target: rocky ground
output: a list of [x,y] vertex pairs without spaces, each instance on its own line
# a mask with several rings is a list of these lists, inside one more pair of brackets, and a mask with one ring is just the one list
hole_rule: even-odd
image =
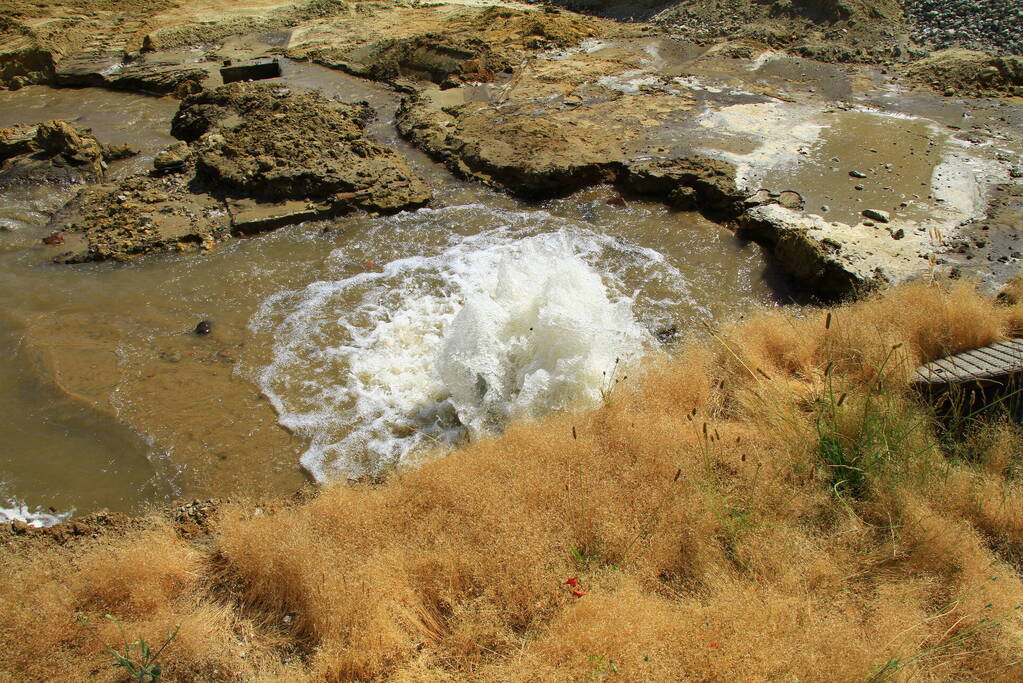
[[250,234],[287,224],[360,210],[386,214],[420,206],[430,199],[430,190],[395,152],[368,139],[363,131],[372,113],[364,106],[343,104],[313,92],[298,92],[276,85],[235,83],[185,98],[171,125],[171,133],[182,140],[157,155],[151,172],[131,176],[114,184],[89,187],[53,219],[54,232],[48,239],[56,260],[66,263],[111,259],[120,260],[156,251],[208,248],[232,234]]
[[125,146],[103,145],[89,130],[80,130],[63,120],[50,120],[34,126],[23,125],[0,129],[0,188],[21,182],[71,182],[98,181],[103,179],[109,161],[120,159],[133,155],[133,151]]
[[693,0],[671,4],[656,15],[652,21],[671,34],[692,37],[702,42],[716,42],[722,39],[751,39],[777,49],[783,48],[800,55],[828,61],[849,62],[895,62],[907,60],[919,55],[905,31],[901,9],[898,0],[785,0],[774,2],[759,2],[755,0]]
[[[7,21],[18,27],[0,42],[1,75],[12,88],[32,82],[131,89],[185,97],[172,129],[183,142],[160,155],[151,173],[88,189],[54,221],[54,251],[63,262],[124,257],[153,250],[208,247],[224,237],[353,210],[382,213],[421,206],[430,193],[399,155],[364,136],[366,110],[279,85],[220,87],[220,61],[269,53],[307,61],[385,83],[405,95],[395,121],[402,135],[457,174],[527,198],[558,196],[592,184],[613,183],[622,192],[656,196],[680,209],[699,210],[775,250],[785,267],[817,295],[833,296],[929,273],[1003,280],[1016,261],[1015,222],[991,222],[987,204],[1003,187],[1011,196],[1018,181],[1020,108],[1012,96],[1023,95],[1023,58],[958,49],[931,52],[914,42],[901,5],[893,0],[824,0],[759,3],[743,0],[682,2],[654,14],[652,5],[579,4],[588,16],[547,6],[474,2],[430,5],[317,2],[255,2],[245,8],[217,1],[200,7],[173,3],[128,5],[121,13],[102,3],[18,5]],[[962,33],[968,45],[1009,53],[1015,13]],[[968,21],[960,5],[908,4],[917,24]],[[117,39],[99,49],[78,27]],[[967,258],[962,245],[987,251],[981,259]],[[611,20],[638,15],[653,22]]]
[[998,54],[1023,54],[1023,7],[1015,0],[903,0],[903,5],[913,31],[913,37],[918,43],[940,49],[944,48],[959,47]]

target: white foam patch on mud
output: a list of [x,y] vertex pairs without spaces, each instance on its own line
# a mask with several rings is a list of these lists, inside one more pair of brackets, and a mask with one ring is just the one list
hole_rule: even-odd
[[657,89],[675,94],[679,91],[668,88],[664,80],[660,76],[652,75],[647,69],[627,71],[619,75],[605,76],[598,79],[595,83],[610,90],[619,92],[623,94],[637,94],[642,89]]
[[592,54],[609,47],[613,44],[594,38],[586,38],[576,46],[553,49],[542,52],[537,56],[541,59],[546,59],[552,61],[558,61],[568,59],[581,53],[588,54]]
[[[951,226],[982,218],[986,215],[988,203],[987,196],[987,188],[998,181],[1001,168],[994,160],[976,158],[965,149],[950,148],[943,154],[941,162],[934,167],[931,178],[931,192],[934,198],[940,202],[940,213],[946,214],[946,220],[939,226],[946,230]],[[970,143],[952,140],[960,143],[960,147],[964,147]]]
[[30,508],[24,502],[11,498],[6,498],[4,504],[0,505],[0,522],[7,523],[19,521],[37,528],[52,526],[65,521],[72,516],[73,511],[63,512],[51,512],[42,508]]
[[[651,347],[652,334],[635,319],[634,293],[623,290],[623,273],[648,270],[650,279],[674,279],[678,274],[657,252],[589,232],[562,220],[530,214],[504,213],[504,225],[390,261],[381,270],[313,282],[303,289],[270,297],[252,323],[253,330],[273,330],[274,359],[259,375],[260,386],[276,408],[281,425],[311,440],[301,463],[318,481],[357,476],[416,459],[417,453],[496,433],[511,420],[537,417],[550,412],[592,404]],[[461,207],[417,213],[428,217],[458,219]],[[345,250],[336,250],[330,259],[343,262]],[[401,219],[391,218],[390,230],[402,229]],[[684,284],[675,291],[684,298]]]
[[741,189],[757,190],[764,171],[802,163],[803,157],[799,152],[816,144],[826,124],[819,120],[820,109],[813,107],[777,102],[739,104],[717,109],[710,109],[698,116],[695,122],[710,134],[712,141],[716,138],[719,143],[704,152],[734,163],[737,167],[736,181]]
[[771,51],[765,51],[758,54],[757,57],[750,61],[746,66],[747,70],[755,72],[758,71],[770,62],[785,56],[781,54]]
[[711,81],[695,76],[689,75],[672,78],[673,82],[686,88],[692,91],[698,91],[706,93],[710,95],[724,95],[736,97],[759,97],[750,91],[742,88],[716,81]]

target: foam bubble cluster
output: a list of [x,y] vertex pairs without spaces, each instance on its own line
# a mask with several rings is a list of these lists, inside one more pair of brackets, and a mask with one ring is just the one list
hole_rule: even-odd
[[19,521],[36,528],[52,526],[65,521],[72,515],[73,511],[59,512],[52,512],[39,507],[31,508],[21,500],[8,497],[4,504],[0,504],[0,522],[7,523]]
[[[318,480],[354,477],[415,459],[417,453],[498,432],[512,419],[537,417],[552,411],[594,403],[613,379],[608,376],[635,363],[649,345],[650,332],[635,320],[632,297],[624,292],[615,270],[647,268],[663,262],[659,254],[582,230],[568,229],[531,233],[507,228],[455,239],[432,252],[394,259],[377,271],[314,282],[303,289],[270,298],[253,327],[273,327],[274,361],[260,373],[260,386],[276,407],[281,424],[311,441],[301,463]],[[344,260],[340,249],[332,258]]]

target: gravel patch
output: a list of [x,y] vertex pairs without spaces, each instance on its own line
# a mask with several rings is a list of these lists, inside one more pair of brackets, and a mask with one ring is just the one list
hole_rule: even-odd
[[999,54],[1023,54],[1023,2],[1019,0],[903,0],[904,9],[913,29],[913,39],[918,43],[940,49],[957,46]]

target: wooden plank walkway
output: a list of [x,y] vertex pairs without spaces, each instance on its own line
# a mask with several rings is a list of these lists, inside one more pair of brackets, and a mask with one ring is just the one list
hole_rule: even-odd
[[915,373],[914,382],[919,385],[951,385],[972,383],[983,384],[1003,384],[1019,373],[1023,373],[1023,339],[1014,339],[952,355],[928,363],[918,368]]

